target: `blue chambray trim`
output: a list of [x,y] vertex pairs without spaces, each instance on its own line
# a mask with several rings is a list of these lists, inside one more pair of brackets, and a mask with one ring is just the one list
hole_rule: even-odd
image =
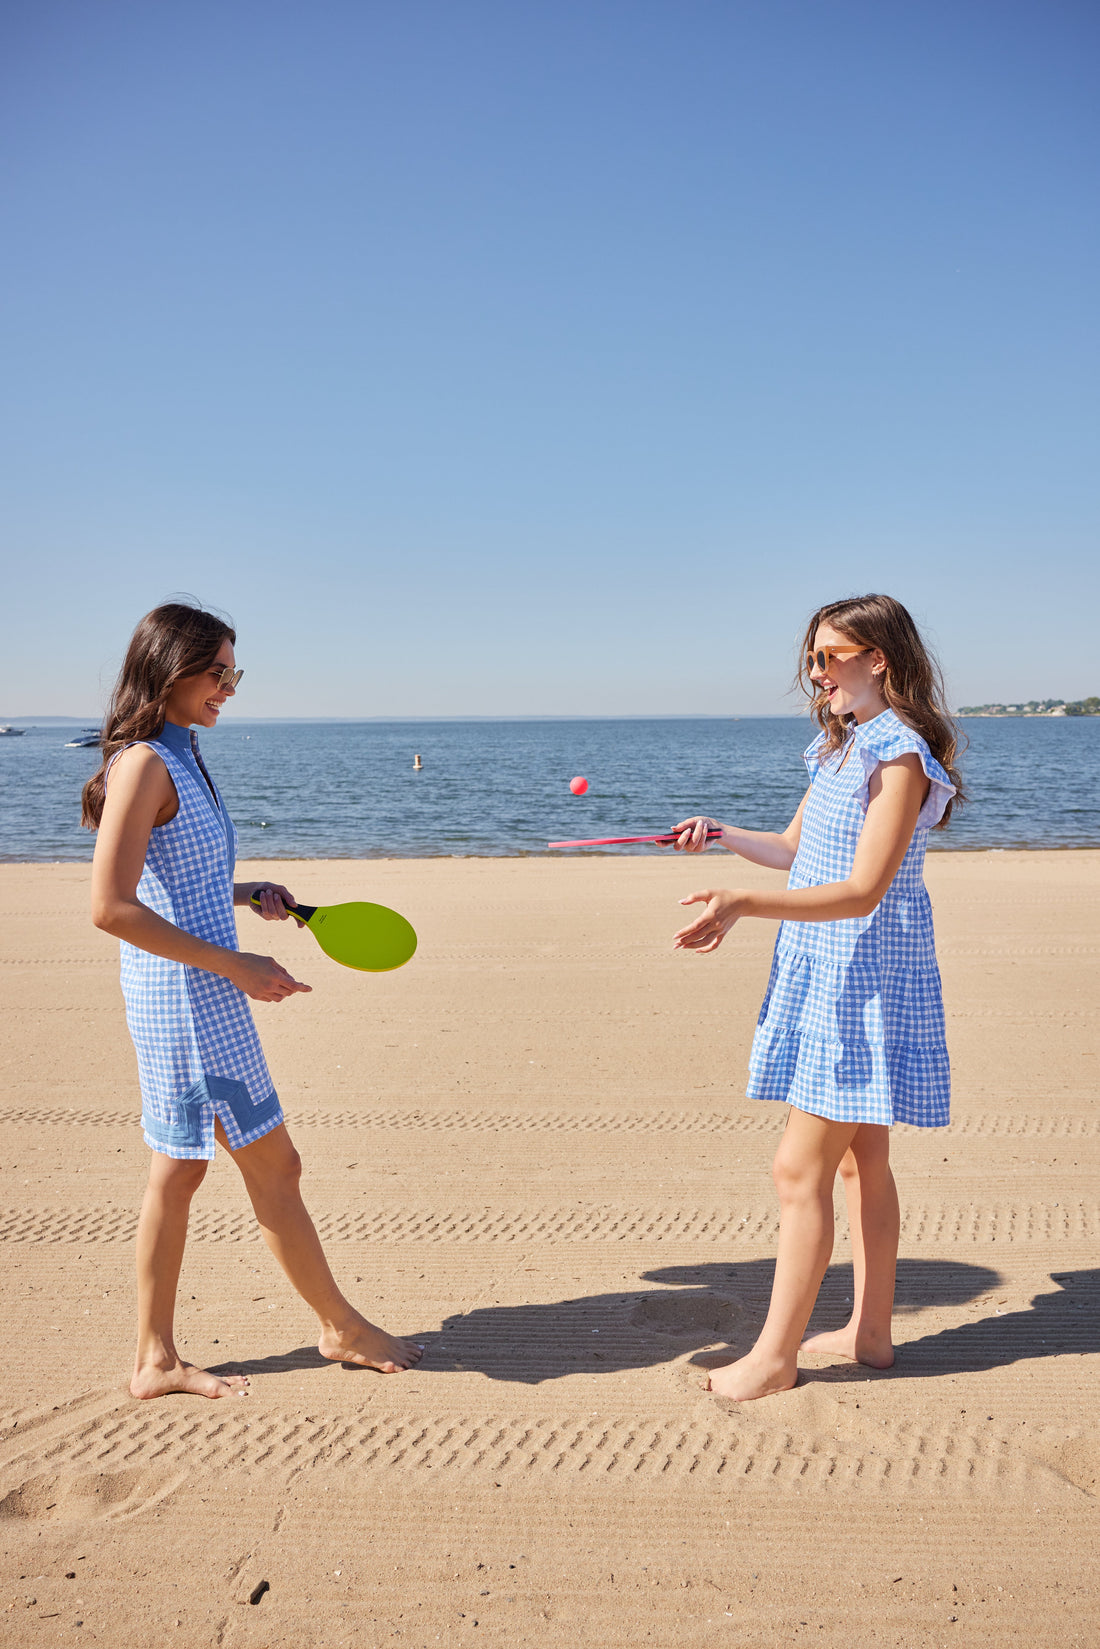
[[170,1156],[180,1152],[204,1152],[205,1106],[212,1106],[216,1115],[219,1107],[229,1110],[242,1136],[261,1130],[281,1117],[281,1109],[277,1093],[274,1089],[263,1101],[254,1104],[245,1083],[211,1074],[200,1078],[176,1099],[166,1104],[167,1118],[156,1115],[148,1103],[143,1103],[142,1123],[148,1144]]
[[252,1100],[247,1087],[243,1082],[214,1075],[205,1077],[205,1084],[216,1112],[220,1105],[227,1106],[242,1134],[247,1134],[269,1122],[280,1114],[280,1106],[277,1094],[274,1090],[263,1100],[257,1103]]
[[147,1099],[143,1098],[142,1123],[147,1142],[154,1148],[163,1148],[165,1154],[171,1155],[178,1151],[196,1151],[202,1153],[204,1149],[204,1107],[209,1101],[205,1080],[201,1078],[176,1099],[163,1105],[168,1117],[157,1116]]

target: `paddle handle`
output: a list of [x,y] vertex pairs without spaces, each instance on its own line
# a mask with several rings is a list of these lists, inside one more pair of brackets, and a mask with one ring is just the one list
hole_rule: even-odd
[[[673,831],[654,838],[655,841],[664,845],[670,845],[678,840],[683,831]],[[720,839],[723,833],[721,829],[708,828],[704,840],[708,842]]]
[[[316,913],[318,907],[312,907],[299,903],[294,906],[286,906],[289,914],[297,920],[301,926],[307,925],[310,920]],[[250,897],[250,904],[257,910],[261,909],[259,892],[254,892]]]
[[[589,839],[553,842],[547,844],[550,849],[558,848],[588,846],[648,844],[670,845],[676,841],[682,832],[673,831],[658,835],[633,836],[617,838]],[[721,838],[723,832],[719,829],[708,829],[705,839],[708,843]]]

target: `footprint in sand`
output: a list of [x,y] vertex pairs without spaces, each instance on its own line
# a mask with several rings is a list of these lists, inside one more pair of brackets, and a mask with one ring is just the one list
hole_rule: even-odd
[[8,1491],[0,1501],[0,1520],[37,1523],[85,1521],[102,1518],[118,1519],[133,1516],[167,1495],[184,1480],[185,1474],[179,1473],[167,1480],[146,1470],[133,1469],[114,1472],[76,1471],[31,1476]]

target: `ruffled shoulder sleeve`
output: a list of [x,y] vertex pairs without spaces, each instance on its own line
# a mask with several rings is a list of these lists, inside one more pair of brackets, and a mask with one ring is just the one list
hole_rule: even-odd
[[939,822],[948,803],[956,791],[945,770],[932,755],[924,739],[892,712],[886,712],[858,732],[854,756],[861,764],[863,774],[855,797],[865,812],[869,799],[869,781],[877,765],[909,753],[917,754],[930,783],[929,792],[917,818],[916,829],[929,830]]
[[804,758],[811,784],[816,777],[821,765],[821,751],[827,735],[822,730],[811,744],[804,752]]

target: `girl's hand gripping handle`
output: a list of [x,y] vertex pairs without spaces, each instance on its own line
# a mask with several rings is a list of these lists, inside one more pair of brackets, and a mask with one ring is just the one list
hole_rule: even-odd
[[712,841],[723,841],[724,829],[720,821],[705,815],[696,815],[682,821],[673,828],[674,839],[672,844],[677,852],[697,853],[703,851]]

